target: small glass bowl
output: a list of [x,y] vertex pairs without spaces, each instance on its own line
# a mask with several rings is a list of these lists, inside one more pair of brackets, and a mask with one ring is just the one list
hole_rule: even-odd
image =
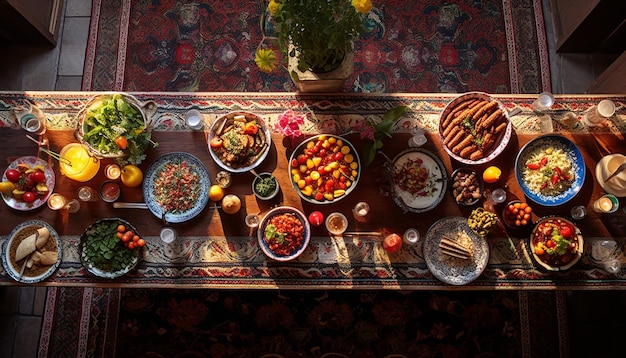
[[[276,177],[272,173],[266,172],[262,172],[264,173],[259,173],[258,177],[255,177],[252,183],[252,189],[256,197],[261,200],[269,200],[275,198],[278,193],[280,189],[279,183]],[[257,184],[262,180],[266,180],[266,178],[271,178],[276,186],[274,190],[270,194],[266,195],[261,195],[257,188]]]
[[481,199],[483,195],[484,185],[482,180],[478,172],[472,169],[464,167],[460,167],[453,171],[450,177],[450,191],[457,204],[463,206],[471,206],[477,204]]

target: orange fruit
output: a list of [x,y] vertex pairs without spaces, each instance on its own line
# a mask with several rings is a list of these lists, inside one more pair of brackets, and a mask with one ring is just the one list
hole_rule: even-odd
[[498,181],[500,177],[502,172],[501,171],[498,167],[494,166],[489,166],[483,173],[483,180],[487,183],[494,183]]
[[224,196],[224,190],[218,185],[212,185],[209,190],[209,197],[211,201],[217,202],[221,200]]

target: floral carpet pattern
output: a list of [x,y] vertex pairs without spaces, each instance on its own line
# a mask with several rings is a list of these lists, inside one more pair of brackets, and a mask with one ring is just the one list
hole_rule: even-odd
[[[492,93],[537,93],[550,88],[545,34],[540,0],[436,1],[377,0],[364,23],[366,30],[355,43],[354,74],[346,81],[344,92],[439,92],[458,93],[476,90]],[[245,0],[234,2],[199,2],[188,0],[94,0],[91,27],[83,80],[83,90],[223,92],[228,91],[271,92],[290,92],[296,89],[284,67],[270,74],[259,71],[254,62],[254,53],[259,46],[276,47],[261,34],[260,21],[262,9],[259,0]]]
[[567,356],[568,343],[564,291],[500,291],[410,292],[355,290],[349,291],[270,291],[190,290],[165,289],[157,290],[131,290],[96,288],[50,288],[40,346],[40,357],[94,356],[123,357],[366,357],[544,357]]

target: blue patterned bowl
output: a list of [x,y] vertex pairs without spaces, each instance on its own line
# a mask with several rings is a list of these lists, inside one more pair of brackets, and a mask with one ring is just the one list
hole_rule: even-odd
[[[568,139],[562,136],[553,134],[548,134],[535,138],[526,144],[517,155],[515,165],[515,173],[517,181],[525,196],[537,204],[544,206],[556,206],[564,204],[573,198],[580,190],[584,182],[586,170],[583,157],[578,147]],[[572,183],[567,189],[558,193],[547,195],[536,188],[536,184],[530,183],[526,168],[531,157],[536,153],[550,147],[562,149],[571,165],[571,172],[574,176]],[[545,166],[546,170],[553,168],[554,164],[548,162]]]

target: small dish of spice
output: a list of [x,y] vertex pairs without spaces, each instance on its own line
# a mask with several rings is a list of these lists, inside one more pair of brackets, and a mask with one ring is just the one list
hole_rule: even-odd
[[252,184],[252,189],[256,197],[262,200],[269,200],[273,198],[278,194],[280,186],[276,177],[272,173],[264,172],[256,176]]

